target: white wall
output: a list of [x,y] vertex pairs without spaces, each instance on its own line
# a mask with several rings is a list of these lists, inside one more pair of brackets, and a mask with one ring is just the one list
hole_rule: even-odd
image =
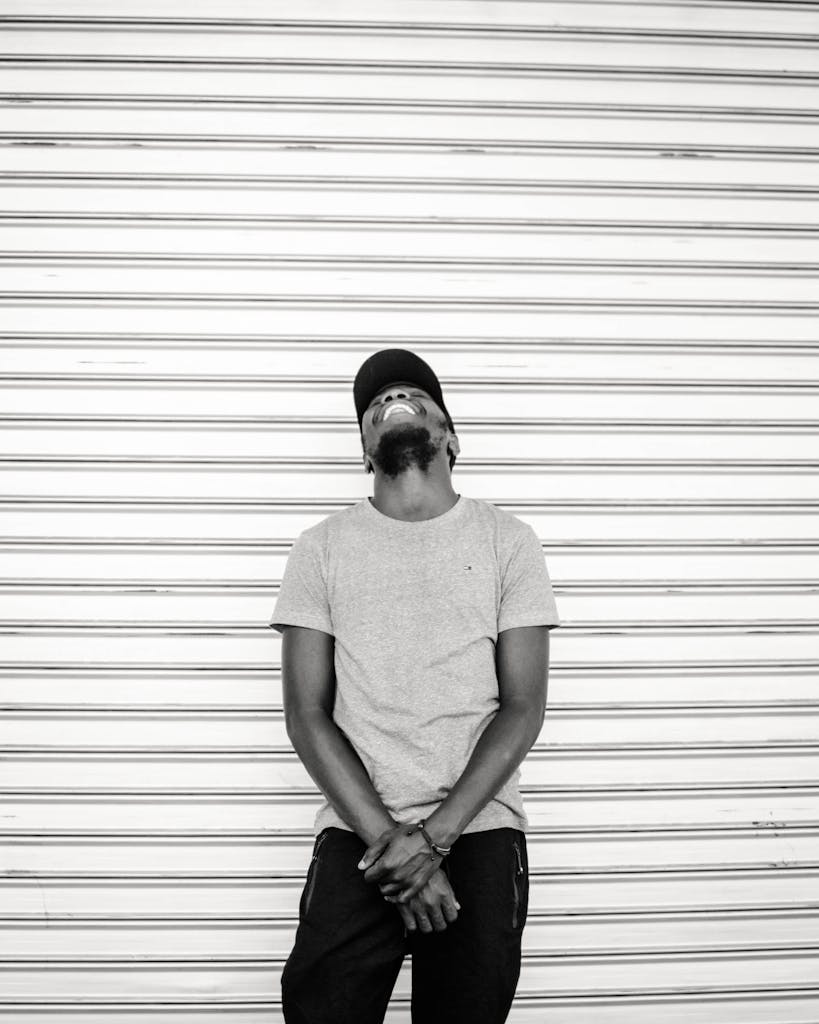
[[[292,943],[318,794],[289,746],[281,709],[279,636],[266,627],[290,544],[300,530],[368,493],[350,388],[358,364],[377,347],[413,347],[438,370],[461,443],[455,490],[496,502],[532,524],[542,539],[564,626],[553,633],[549,710],[541,739],[523,767],[533,884],[520,987],[509,1024],[802,1023],[816,1020],[819,866],[817,779],[817,353],[819,5],[802,3],[564,3],[469,0],[308,2],[0,2],[0,319],[3,446],[0,539],[2,553],[0,1003],[8,1024],[140,1020],[280,1024],[279,973]],[[409,1021],[407,971],[397,985],[388,1024]]]

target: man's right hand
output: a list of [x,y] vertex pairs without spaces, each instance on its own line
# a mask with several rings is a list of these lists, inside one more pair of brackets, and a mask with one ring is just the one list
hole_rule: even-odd
[[421,890],[406,903],[394,902],[401,915],[407,930],[411,932],[418,930],[425,933],[440,932],[457,919],[459,906],[447,876],[440,867],[430,878]]

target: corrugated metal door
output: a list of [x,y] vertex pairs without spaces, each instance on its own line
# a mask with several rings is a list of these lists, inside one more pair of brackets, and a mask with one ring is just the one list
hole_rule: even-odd
[[[1,1005],[9,1022],[112,1020],[279,1022],[279,974],[293,935],[318,795],[289,747],[281,712],[278,635],[265,627],[291,542],[303,528],[368,493],[351,399],[351,379],[366,354],[391,344],[414,348],[438,370],[462,444],[455,489],[496,502],[532,524],[542,538],[564,625],[552,635],[550,705],[542,738],[524,765],[532,871],[531,911],[513,1024],[816,1021],[819,869],[817,786],[817,311],[819,5],[811,3],[491,3],[478,0],[313,3],[3,0],[0,69],[3,650]],[[409,1021],[408,974],[401,973],[388,1020]]]

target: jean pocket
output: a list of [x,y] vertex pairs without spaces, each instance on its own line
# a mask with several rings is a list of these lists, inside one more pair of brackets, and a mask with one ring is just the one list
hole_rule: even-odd
[[312,857],[308,870],[305,884],[300,902],[299,912],[301,919],[305,918],[309,910],[309,907],[313,892],[321,847],[327,837],[328,833],[325,829],[316,839]]
[[528,910],[528,871],[523,854],[520,841],[515,839],[512,844],[513,848],[513,856],[512,869],[513,873],[512,886],[513,895],[512,904],[512,929],[522,928],[526,921]]

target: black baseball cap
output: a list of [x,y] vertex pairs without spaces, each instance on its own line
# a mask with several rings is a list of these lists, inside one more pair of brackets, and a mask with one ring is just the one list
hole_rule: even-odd
[[450,430],[455,434],[455,429],[443,399],[440,383],[432,368],[420,357],[411,351],[402,349],[386,349],[374,353],[360,367],[355,379],[353,388],[354,400],[360,430],[363,416],[373,397],[386,386],[399,382],[413,383],[425,390],[445,414]]

